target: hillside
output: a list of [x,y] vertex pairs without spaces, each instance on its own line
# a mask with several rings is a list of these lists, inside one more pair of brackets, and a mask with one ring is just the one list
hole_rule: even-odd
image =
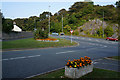
[[[60,10],[54,14],[53,14],[50,12],[44,12],[38,16],[31,16],[28,18],[18,18],[13,20],[11,19],[5,19],[2,14],[3,27],[3,31],[6,32],[11,31],[9,30],[13,28],[12,22],[15,21],[17,26],[18,26],[24,31],[34,31],[36,27],[38,29],[43,29],[48,32],[49,32],[49,25],[50,27],[50,33],[55,32],[59,33],[62,32],[62,18],[63,20],[63,30],[65,34],[70,34],[70,31],[71,29],[74,30],[73,36],[74,35],[86,35],[90,36],[91,35],[96,37],[100,37],[105,36],[103,37],[113,36],[117,37],[118,27],[119,17],[118,13],[120,10],[117,9],[119,9],[119,5],[116,1],[116,7],[113,5],[107,5],[103,6],[99,5],[94,5],[94,2],[76,2],[68,8],[70,9],[68,10],[64,9],[64,8]],[[50,16],[50,26],[49,23],[49,14]],[[104,22],[102,22],[103,18],[103,14],[104,16]]]
[[[105,31],[107,27],[111,27],[111,29],[112,29],[114,33],[110,36],[114,37],[118,37],[118,31],[117,33],[118,29],[118,24],[111,24],[107,22],[104,21],[104,22],[99,19],[92,19],[94,20],[90,20],[81,26],[77,28],[77,29],[79,33],[79,35],[94,35],[94,36],[99,34],[97,33],[99,29],[101,29]],[[101,36],[102,36],[102,35],[101,34]]]

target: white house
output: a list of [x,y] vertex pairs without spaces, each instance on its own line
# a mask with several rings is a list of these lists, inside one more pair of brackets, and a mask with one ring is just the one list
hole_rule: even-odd
[[14,28],[11,30],[17,32],[22,32],[22,29],[17,26],[15,22],[13,22]]

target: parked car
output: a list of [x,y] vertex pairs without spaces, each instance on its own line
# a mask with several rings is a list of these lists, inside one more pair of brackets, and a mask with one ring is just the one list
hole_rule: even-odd
[[116,38],[111,37],[107,37],[106,40],[117,41],[119,40]]
[[52,35],[58,36],[59,34],[60,33],[53,32]]
[[60,33],[61,36],[65,35],[63,34],[65,33]]

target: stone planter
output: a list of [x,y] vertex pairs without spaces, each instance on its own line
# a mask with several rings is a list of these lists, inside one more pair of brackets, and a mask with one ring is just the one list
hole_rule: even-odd
[[65,76],[69,78],[80,78],[80,77],[89,73],[93,71],[93,63],[90,64],[92,65],[85,66],[78,69],[79,68],[70,68],[66,66],[65,67]]

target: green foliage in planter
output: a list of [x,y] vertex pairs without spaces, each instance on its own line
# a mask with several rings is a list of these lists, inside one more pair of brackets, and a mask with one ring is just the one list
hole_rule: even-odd
[[34,39],[43,39],[48,38],[48,31],[46,30],[43,31],[41,28],[38,28],[34,33]]

